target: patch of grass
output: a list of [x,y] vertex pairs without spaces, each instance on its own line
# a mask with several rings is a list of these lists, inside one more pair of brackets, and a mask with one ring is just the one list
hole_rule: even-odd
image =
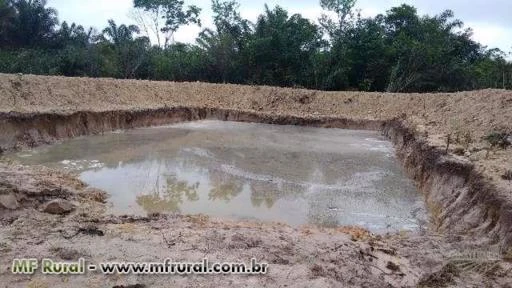
[[509,140],[510,134],[511,133],[503,132],[497,132],[495,131],[484,137],[484,140],[488,141],[491,145],[491,147],[495,147],[503,149],[505,149],[512,144]]
[[465,149],[461,147],[458,147],[454,149],[453,152],[456,155],[463,156],[465,153]]
[[451,139],[453,143],[461,145],[466,149],[468,149],[470,145],[473,141],[473,136],[471,130],[470,130],[465,126],[463,121],[459,119],[455,119],[457,120],[452,120],[450,124],[450,134],[452,135],[452,139]]

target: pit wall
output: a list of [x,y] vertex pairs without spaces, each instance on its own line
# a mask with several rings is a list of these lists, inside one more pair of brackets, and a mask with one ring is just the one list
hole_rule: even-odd
[[499,244],[502,251],[508,257],[512,256],[512,203],[504,196],[505,192],[501,191],[476,170],[471,162],[457,159],[448,155],[443,150],[432,146],[418,137],[401,120],[392,120],[384,123],[382,127],[382,133],[391,140],[395,147],[397,156],[408,174],[417,184],[420,191],[424,194],[426,203],[432,219],[433,228],[442,234],[461,234],[475,236],[475,242],[490,240],[494,244]]
[[502,193],[474,169],[472,163],[460,161],[446,155],[444,151],[433,147],[419,138],[399,119],[386,121],[372,120],[353,120],[340,117],[301,117],[290,115],[277,115],[250,111],[181,107],[150,110],[94,112],[79,112],[68,114],[30,114],[8,113],[0,114],[0,151],[11,151],[26,147],[33,147],[75,137],[100,134],[117,130],[164,125],[188,121],[209,119],[216,120],[286,125],[295,125],[330,128],[357,129],[382,131],[395,145],[397,155],[410,177],[414,179],[424,195],[432,217],[432,223],[435,229],[442,233],[459,233],[473,235],[479,239],[490,239],[495,243],[499,243],[507,253],[512,246],[512,204],[504,198]]

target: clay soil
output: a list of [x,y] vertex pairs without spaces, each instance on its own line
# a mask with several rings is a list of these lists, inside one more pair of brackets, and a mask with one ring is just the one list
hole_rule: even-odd
[[[500,248],[492,240],[466,233],[440,233],[433,227],[427,227],[422,231],[389,235],[375,235],[356,227],[321,229],[314,227],[293,228],[279,223],[236,222],[202,216],[172,215],[150,215],[146,217],[115,217],[104,214],[106,193],[86,186],[72,175],[42,167],[26,167],[3,160],[0,164],[0,196],[13,195],[16,199],[9,209],[0,208],[0,287],[309,287],[510,287],[512,280],[512,266],[506,255],[490,264],[485,257],[477,257],[462,266],[453,262],[452,255],[465,255],[470,251],[493,251]],[[64,114],[85,111],[131,111],[175,107],[230,109],[300,117],[328,116],[357,120],[382,120],[401,119],[416,135],[433,147],[445,149],[450,134],[449,157],[472,164],[507,200],[512,198],[512,183],[502,177],[512,166],[512,150],[492,147],[482,138],[494,131],[512,131],[512,91],[489,90],[448,94],[399,94],[344,92],[325,92],[282,88],[194,83],[179,83],[101,79],[50,77],[23,75],[0,75],[0,113],[24,115],[41,113]],[[13,258],[24,258],[75,260],[83,256],[90,264],[105,261],[159,261],[167,258],[188,262],[199,261],[206,257],[213,262],[249,262],[252,257],[271,265],[266,276],[154,276],[118,275],[106,276],[96,273],[80,276],[14,275],[10,273]],[[65,215],[51,215],[42,211],[44,203],[54,199],[63,199],[74,204],[77,210]]]

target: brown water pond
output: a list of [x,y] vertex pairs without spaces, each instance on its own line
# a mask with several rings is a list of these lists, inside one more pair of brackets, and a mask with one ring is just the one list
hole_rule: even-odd
[[375,131],[364,131],[210,121],[200,121],[163,127],[145,128],[74,139],[28,151],[24,151],[8,156],[26,164],[40,164],[76,172],[84,182],[110,193],[111,213],[143,215],[156,212],[165,213],[204,214],[217,217],[283,222],[292,225],[312,224],[330,227],[348,225],[359,225],[376,232],[416,229],[425,222],[425,209],[423,200],[412,181],[405,176],[394,154],[393,145]]

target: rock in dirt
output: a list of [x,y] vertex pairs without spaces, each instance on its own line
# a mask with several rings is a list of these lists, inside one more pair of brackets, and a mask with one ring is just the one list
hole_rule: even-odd
[[72,212],[75,208],[75,206],[70,202],[66,200],[62,199],[56,199],[46,203],[43,207],[43,212],[51,214],[55,214],[59,215],[66,214]]
[[78,231],[78,232],[86,235],[97,236],[104,236],[104,232],[96,227],[92,226],[87,226],[89,227],[81,228]]
[[480,161],[486,159],[488,156],[488,152],[485,150],[481,150],[483,151],[479,151],[473,154],[469,157],[471,161]]
[[78,251],[70,248],[60,247],[54,247],[49,250],[54,253],[60,258],[64,260],[70,261],[78,259],[82,256],[83,253],[81,253]]
[[92,188],[88,188],[83,191],[79,192],[79,196],[89,200],[101,203],[105,203],[109,196],[108,195],[106,192],[96,189]]
[[8,194],[0,195],[0,209],[2,208],[10,210],[15,210],[19,208],[19,204],[16,197],[14,193],[10,193]]
[[386,266],[386,268],[394,272],[400,271],[400,267],[396,264],[390,261],[389,260]]

